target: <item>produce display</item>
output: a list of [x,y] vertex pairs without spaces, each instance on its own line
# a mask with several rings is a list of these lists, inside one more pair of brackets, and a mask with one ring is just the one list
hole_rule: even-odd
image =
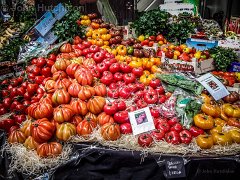
[[[199,63],[207,61],[211,56],[214,60],[215,70],[211,73],[228,86],[234,86],[239,80],[239,72],[226,72],[231,62],[236,60],[235,54],[231,50],[217,47],[212,49],[201,51],[186,46],[183,41],[186,37],[182,34],[177,34],[174,38],[178,39],[181,44],[169,43],[173,32],[185,26],[191,26],[186,22],[182,22],[176,25],[172,21],[170,31],[165,31],[168,21],[169,15],[159,10],[155,10],[143,14],[134,25],[138,36],[134,38],[123,39],[123,30],[111,24],[105,23],[94,13],[82,16],[78,13],[71,13],[55,26],[60,41],[71,40],[63,43],[59,49],[45,57],[40,56],[31,59],[21,76],[1,80],[0,119],[0,128],[6,131],[8,137],[6,142],[10,146],[21,146],[25,152],[35,153],[37,160],[56,158],[66,153],[66,146],[68,142],[98,142],[107,146],[135,150],[141,150],[158,153],[182,154],[191,156],[212,155],[234,155],[240,152],[240,108],[239,104],[240,96],[238,92],[232,91],[225,97],[216,101],[196,79],[199,75],[182,73],[190,67],[179,66],[177,62],[191,62],[195,60]],[[150,108],[150,114],[153,119],[155,129],[133,136],[133,128],[129,113],[146,107]],[[175,60],[178,72],[169,72],[163,65],[163,57]],[[135,114],[136,123],[143,125],[149,120],[145,113]],[[86,29],[84,37],[82,33],[83,25]],[[157,46],[157,51],[152,47]]]

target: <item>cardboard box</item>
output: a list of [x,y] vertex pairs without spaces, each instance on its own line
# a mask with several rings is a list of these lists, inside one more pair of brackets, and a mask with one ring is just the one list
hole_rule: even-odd
[[[203,61],[199,62],[194,58],[193,57],[192,62],[186,62],[181,60],[177,60],[171,59],[165,57],[165,55],[164,53],[161,59],[162,64],[165,65],[181,64],[186,65],[192,66],[193,68],[190,72],[194,73],[195,74],[201,74],[211,71],[215,69],[213,65],[213,61],[215,61],[211,58],[212,59],[207,59]],[[187,72],[183,70],[182,70],[182,72]]]
[[189,47],[193,47],[197,49],[198,50],[202,51],[205,50],[218,46],[218,41],[214,40],[206,40],[200,39],[188,38],[186,41],[186,45]]

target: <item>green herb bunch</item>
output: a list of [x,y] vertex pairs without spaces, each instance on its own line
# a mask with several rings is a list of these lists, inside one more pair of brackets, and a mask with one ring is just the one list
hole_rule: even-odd
[[5,61],[16,61],[20,50],[20,47],[26,43],[22,38],[18,37],[14,39],[9,42],[9,44],[5,45],[3,49],[1,49],[0,54],[0,62]]
[[214,47],[216,48],[209,49],[210,54],[213,59],[214,59],[214,65],[217,71],[222,71],[226,72],[231,64],[232,62],[237,60],[237,54],[232,49],[228,48],[218,47]]
[[66,15],[58,22],[54,25],[54,31],[56,36],[58,36],[59,42],[65,41],[66,40],[70,40],[77,35],[82,37],[84,34],[84,27],[77,24],[77,20],[79,20],[81,15],[79,10],[71,5],[67,4],[65,4],[65,6],[68,11]]
[[159,9],[156,9],[145,12],[141,15],[140,15],[138,19],[133,22],[132,27],[133,28],[135,28],[135,31],[138,36],[142,34],[145,35],[155,35],[159,33],[164,33],[167,27],[167,23],[170,16],[170,14],[164,11],[162,11],[158,8]]
[[195,24],[193,24],[190,20],[182,19],[183,20],[178,20],[173,22],[169,24],[168,23],[167,29],[168,29],[166,34],[165,35],[168,41],[173,42],[177,41],[179,44],[184,43],[185,43],[186,39],[188,38],[190,33],[194,33]]

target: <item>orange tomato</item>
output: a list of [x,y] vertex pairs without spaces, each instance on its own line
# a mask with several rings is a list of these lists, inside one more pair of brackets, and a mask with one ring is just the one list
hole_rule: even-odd
[[103,46],[104,45],[104,41],[101,39],[96,39],[96,45],[99,46]]
[[98,31],[99,33],[103,35],[103,34],[107,34],[108,30],[105,28],[99,28]]
[[97,39],[101,38],[101,34],[97,32],[93,32],[92,37],[93,39]]
[[91,25],[92,28],[95,29],[99,29],[100,25],[98,23],[92,22]]

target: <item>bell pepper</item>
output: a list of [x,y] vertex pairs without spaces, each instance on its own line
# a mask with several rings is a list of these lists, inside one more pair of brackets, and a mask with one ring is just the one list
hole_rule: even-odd
[[223,106],[223,110],[224,114],[225,114],[229,117],[238,118],[240,118],[240,108],[239,108],[236,106],[229,104],[224,104]]
[[194,122],[195,126],[199,127],[200,128],[205,130],[212,129],[214,126],[214,121],[212,117],[204,114],[198,114],[194,116]]
[[212,135],[214,144],[218,145],[218,144],[223,146],[232,144],[232,139],[229,133],[225,133],[221,132],[222,133],[213,133]]
[[233,129],[228,132],[231,137],[233,141],[234,142],[239,144],[240,142],[240,130],[238,129]]
[[211,135],[200,135],[196,138],[196,142],[198,146],[202,149],[210,149],[213,145],[213,139]]
[[220,117],[221,113],[221,109],[220,108],[217,104],[213,103],[204,103],[201,107],[202,112],[204,112],[206,114],[215,118]]

